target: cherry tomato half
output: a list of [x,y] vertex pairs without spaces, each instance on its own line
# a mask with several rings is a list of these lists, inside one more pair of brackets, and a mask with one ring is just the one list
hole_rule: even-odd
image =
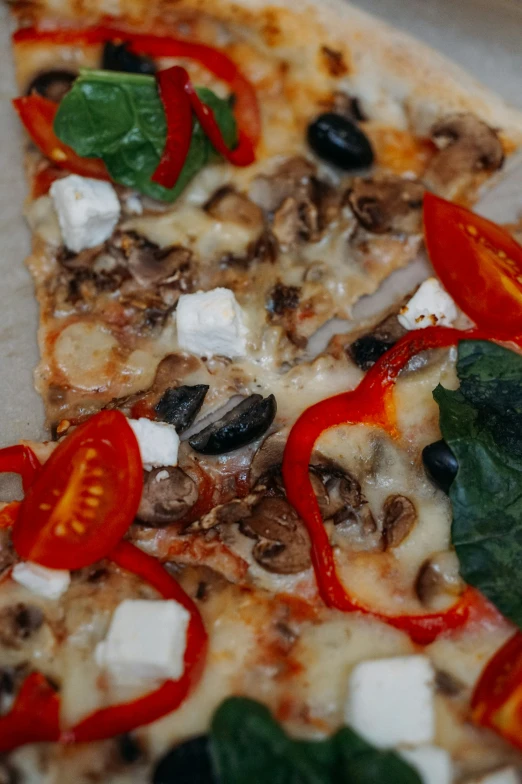
[[522,335],[522,248],[509,233],[499,226],[459,206],[429,193],[424,196],[424,226],[426,246],[432,265],[444,286],[462,310],[480,327],[490,330],[495,337],[511,339]]
[[27,493],[13,528],[13,544],[22,558],[53,568],[77,569],[93,563],[108,554],[120,540],[134,519],[142,495],[143,473],[139,447],[133,432],[124,416],[116,411],[102,411],[80,426],[57,447],[43,467],[36,480]]

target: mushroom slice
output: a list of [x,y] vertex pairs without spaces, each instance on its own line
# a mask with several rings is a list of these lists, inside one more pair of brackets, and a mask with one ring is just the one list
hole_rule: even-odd
[[198,499],[198,490],[194,481],[183,471],[179,467],[158,468],[152,471],[144,473],[144,483],[142,496],[137,515],[138,521],[151,527],[163,527],[180,519],[192,508]]
[[425,174],[425,179],[431,186],[449,196],[457,194],[479,172],[493,172],[501,168],[505,157],[501,142],[496,131],[471,113],[456,113],[443,118],[432,127],[431,137],[440,150],[432,160]]
[[173,387],[167,388],[155,407],[155,410],[161,420],[170,424],[174,425],[178,433],[180,433],[187,429],[194,421],[201,408],[209,388],[209,385],[201,385]]
[[295,511],[285,499],[274,497],[265,497],[254,507],[250,516],[241,521],[240,528],[243,534],[257,540],[253,548],[253,558],[267,571],[280,574],[294,574],[308,569],[311,565],[310,550],[310,541],[305,527]]
[[252,229],[261,229],[263,225],[263,213],[259,206],[252,201],[244,194],[240,193],[230,186],[224,186],[217,191],[204,206],[205,211],[214,218],[219,221],[237,223]]
[[394,548],[401,544],[411,532],[418,518],[417,511],[413,503],[407,497],[400,495],[388,496],[384,504],[383,511],[384,516],[383,523],[383,537],[386,548]]
[[371,233],[382,234],[393,232],[413,234],[421,232],[422,208],[424,187],[419,180],[406,179],[393,175],[378,175],[370,178],[356,178],[353,183],[347,195],[347,201],[360,225]]
[[162,248],[137,235],[128,235],[120,241],[126,257],[128,267],[135,280],[143,287],[153,286],[167,281],[178,273],[187,271],[192,257],[192,252],[187,248],[177,245]]
[[420,568],[415,583],[415,591],[420,601],[425,607],[432,608],[437,605],[437,601],[446,596],[459,596],[463,591],[466,585],[460,576],[458,559],[455,551],[444,551],[435,554],[425,561]]

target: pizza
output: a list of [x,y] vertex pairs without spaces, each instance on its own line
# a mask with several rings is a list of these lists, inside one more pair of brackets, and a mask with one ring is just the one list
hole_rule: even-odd
[[522,251],[514,229],[497,226],[470,211],[479,194],[494,182],[522,143],[522,117],[437,53],[342,2],[266,3],[259,0],[86,3],[13,1],[13,53],[20,95],[12,102],[21,122],[29,193],[24,209],[34,242],[28,262],[40,308],[40,360],[34,379],[45,405],[50,441],[25,442],[0,450],[0,470],[21,474],[25,498],[0,507],[0,776],[7,782],[222,782],[356,782],[360,784],[514,784],[522,767],[521,681],[522,647],[521,511]]

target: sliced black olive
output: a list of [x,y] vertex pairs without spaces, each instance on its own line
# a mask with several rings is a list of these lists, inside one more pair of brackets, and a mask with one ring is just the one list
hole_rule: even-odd
[[195,385],[193,386],[182,386],[174,388],[168,388],[155,406],[155,410],[161,420],[170,424],[174,425],[178,433],[180,433],[187,429],[194,421],[196,416],[200,410],[209,388],[209,385]]
[[275,396],[271,395],[264,399],[258,394],[253,394],[239,404],[217,421],[211,424],[189,439],[189,444],[194,450],[203,454],[218,455],[226,453],[242,447],[250,443],[265,433],[272,423],[276,415],[277,407]]
[[451,450],[444,440],[440,440],[425,447],[422,453],[423,464],[429,477],[439,488],[448,494],[452,483],[458,472],[458,462]]
[[345,170],[354,170],[367,168],[373,163],[374,157],[373,149],[367,137],[363,132],[353,121],[346,117],[332,112],[329,112],[321,115],[309,125],[307,135],[309,145],[318,157],[333,165]]
[[171,750],[160,760],[153,774],[152,784],[218,784],[218,779],[213,770],[210,752],[208,736],[199,736],[175,747]]
[[128,48],[128,44],[124,43],[116,44],[112,42],[106,42],[103,52],[102,69],[107,70],[143,74],[155,74],[156,70],[155,63],[149,58],[132,53]]
[[393,342],[387,342],[378,338],[371,334],[362,337],[353,342],[350,347],[350,352],[357,366],[363,370],[366,371],[375,364],[380,357],[393,345]]
[[128,733],[120,735],[116,739],[116,743],[119,755],[121,759],[124,763],[131,764],[135,763],[141,758],[143,758],[143,750],[133,735]]
[[56,103],[59,103],[67,92],[71,89],[73,83],[77,77],[77,73],[65,70],[59,70],[57,69],[44,72],[35,77],[27,89],[27,94],[29,95],[35,92],[43,97]]

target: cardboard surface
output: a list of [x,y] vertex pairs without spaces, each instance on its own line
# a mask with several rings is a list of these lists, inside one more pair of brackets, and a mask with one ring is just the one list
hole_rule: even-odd
[[[0,263],[0,398],[2,402],[0,417],[0,445],[14,443],[23,438],[41,438],[44,434],[42,404],[32,387],[32,374],[38,358],[36,341],[37,309],[28,272],[23,265],[23,260],[29,250],[29,236],[21,214],[26,189],[21,169],[20,128],[9,102],[16,94],[10,55],[8,8],[2,3],[0,9]],[[522,70],[522,49],[519,44],[522,21],[522,4],[515,0],[391,0],[356,0],[356,4],[407,30],[454,59],[512,103],[522,108],[521,74]],[[0,479],[0,498],[4,480]]]

